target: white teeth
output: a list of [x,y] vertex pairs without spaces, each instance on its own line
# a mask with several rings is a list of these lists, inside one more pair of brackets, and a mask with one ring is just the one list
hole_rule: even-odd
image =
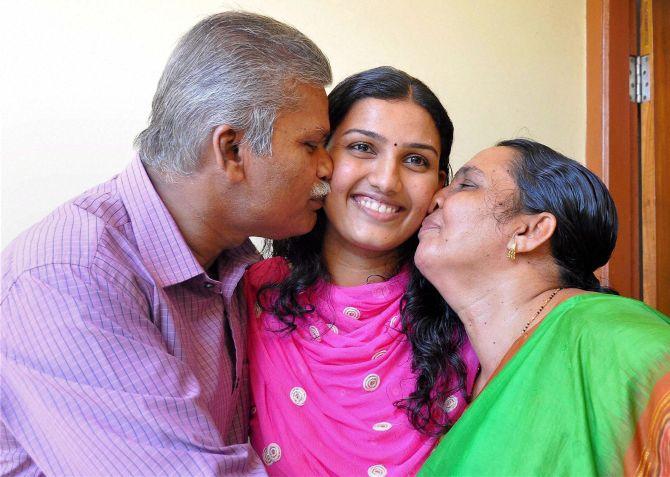
[[375,211],[384,214],[390,214],[398,212],[400,208],[382,203],[370,198],[366,197],[358,198],[358,203],[364,207]]

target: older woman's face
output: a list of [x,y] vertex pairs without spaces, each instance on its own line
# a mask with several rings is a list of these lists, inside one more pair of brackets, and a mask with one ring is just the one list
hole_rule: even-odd
[[447,273],[465,274],[484,271],[492,271],[506,260],[506,247],[511,235],[506,231],[511,227],[502,218],[512,205],[517,189],[510,172],[513,150],[505,147],[493,147],[480,152],[456,173],[452,182],[436,194],[433,205],[437,207],[423,222],[419,235],[420,243],[415,256],[416,265],[428,279]]

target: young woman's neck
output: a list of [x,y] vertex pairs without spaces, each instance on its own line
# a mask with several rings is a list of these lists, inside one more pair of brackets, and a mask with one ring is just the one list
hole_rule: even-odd
[[332,283],[341,286],[355,286],[387,280],[397,273],[399,259],[397,249],[386,251],[373,251],[362,249],[344,241],[339,235],[327,230],[324,236],[322,255]]

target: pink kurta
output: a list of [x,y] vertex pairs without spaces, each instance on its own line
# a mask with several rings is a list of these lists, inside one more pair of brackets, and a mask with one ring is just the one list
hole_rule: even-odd
[[[275,317],[256,306],[256,293],[261,284],[282,279],[289,271],[284,259],[274,258],[254,265],[247,271],[245,289],[249,314],[249,353],[252,396],[251,443],[264,461],[270,475],[367,475],[374,476],[415,474],[434,447],[436,440],[420,433],[410,425],[405,411],[394,406],[394,402],[408,396],[415,387],[415,376],[411,370],[411,348],[401,331],[400,302],[410,276],[406,270],[385,282],[352,287],[342,287],[320,282],[314,286],[305,302],[315,305],[315,312],[298,321],[298,328],[291,333],[274,331],[283,326]],[[466,405],[463,392],[448,398],[444,406],[452,420],[460,416]],[[478,361],[468,343],[463,355],[468,366],[470,382],[474,377]]]

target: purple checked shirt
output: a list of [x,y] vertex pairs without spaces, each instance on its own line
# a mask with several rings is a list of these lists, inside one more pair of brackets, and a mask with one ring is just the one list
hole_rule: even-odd
[[251,242],[223,253],[217,261],[218,277],[210,278],[194,257],[137,157],[123,173],[61,206],[14,241],[2,254],[2,288],[0,300],[0,475],[148,475],[264,475],[263,465],[247,443],[249,403],[246,351],[246,326],[239,282],[247,266],[259,258]]

